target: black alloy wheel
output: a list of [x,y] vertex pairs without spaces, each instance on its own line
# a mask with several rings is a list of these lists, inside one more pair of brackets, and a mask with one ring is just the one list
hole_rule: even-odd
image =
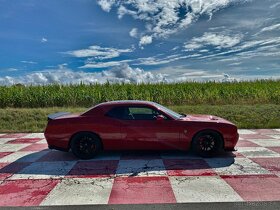
[[101,149],[101,143],[99,137],[91,133],[87,132],[82,132],[84,133],[79,133],[73,137],[72,141],[71,142],[71,149],[74,155],[79,158],[82,159],[90,159],[94,157]]
[[218,155],[222,150],[223,146],[223,142],[222,138],[217,132],[211,131],[203,131],[199,133],[193,138],[192,145],[192,150],[197,154],[203,157],[212,157]]

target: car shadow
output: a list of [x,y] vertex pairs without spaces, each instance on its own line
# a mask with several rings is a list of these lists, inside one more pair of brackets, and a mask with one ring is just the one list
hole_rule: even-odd
[[[215,168],[229,167],[235,162],[235,154],[232,152],[225,152],[214,158],[203,158],[190,153],[175,151],[166,151],[162,152],[152,151],[128,151],[116,152],[110,151],[102,152],[93,159],[89,160],[79,160],[70,152],[63,152],[46,149],[41,151],[32,153],[24,156],[11,163],[1,163],[0,176],[0,180],[11,179],[27,179],[32,178],[36,179],[68,177],[74,178],[85,177],[107,177],[149,175],[147,176],[179,175],[215,175]],[[214,168],[211,166],[211,162],[215,161]]]

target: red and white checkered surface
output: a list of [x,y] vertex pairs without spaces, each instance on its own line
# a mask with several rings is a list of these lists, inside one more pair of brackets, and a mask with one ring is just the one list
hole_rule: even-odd
[[180,152],[124,152],[120,153],[114,152],[104,152],[94,159],[85,161],[77,160],[72,154],[47,149],[47,145],[43,134],[0,134],[0,206],[26,206],[49,205],[102,204],[156,203],[201,202],[270,201],[280,200],[280,129],[271,129],[269,130],[239,130],[240,140],[237,146],[237,152],[228,152],[216,158],[203,158]]

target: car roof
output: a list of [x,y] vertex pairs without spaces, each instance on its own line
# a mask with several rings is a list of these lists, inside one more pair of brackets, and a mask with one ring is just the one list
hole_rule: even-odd
[[140,104],[147,105],[147,104],[151,105],[155,105],[155,103],[150,101],[136,100],[119,100],[115,101],[112,101],[104,102],[98,105],[123,105]]
[[98,114],[108,111],[108,109],[109,109],[114,106],[118,106],[135,105],[151,105],[153,106],[157,105],[155,103],[150,101],[134,100],[120,100],[116,101],[111,101],[105,102],[98,104],[97,105],[92,107],[85,112],[80,115],[84,115],[83,116],[89,115]]

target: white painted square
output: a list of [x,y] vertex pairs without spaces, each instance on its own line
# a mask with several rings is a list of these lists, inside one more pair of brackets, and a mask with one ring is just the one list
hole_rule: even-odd
[[77,178],[72,179],[65,179],[54,188],[42,202],[40,205],[76,205],[99,204],[106,204],[108,203],[113,183],[113,179],[103,178],[93,179],[85,178],[87,179]]
[[42,133],[32,133],[28,134],[25,136],[23,137],[26,138],[45,138],[44,134]]
[[280,141],[280,134],[271,134],[267,135],[267,136],[271,137]]
[[15,152],[0,159],[1,164],[2,163],[11,162],[17,161],[18,162],[34,162],[38,160],[40,158],[48,153],[48,151],[32,152],[34,151],[18,151],[20,152]]
[[[12,140],[15,140],[17,138],[0,138],[0,144],[4,144]],[[2,146],[1,145],[1,147],[2,147]]]
[[120,160],[116,174],[120,176],[166,176],[167,174],[162,160],[158,159],[155,159],[151,160]]
[[253,139],[255,140],[250,140],[250,141],[255,143],[261,146],[266,147],[280,147],[280,140],[274,139],[265,139],[267,140]]
[[73,167],[75,165],[76,161],[57,161],[55,162],[37,162],[33,163],[26,167],[18,173],[13,175],[8,179],[40,179],[59,178],[64,177]]
[[256,132],[251,130],[245,129],[238,129],[238,133],[241,134],[256,134]]
[[0,147],[0,152],[15,152],[21,149],[30,145],[31,144],[2,144]]
[[280,157],[280,154],[278,153],[263,147],[240,147],[238,150],[239,153],[245,156],[250,158],[261,157]]
[[246,175],[267,174],[272,174],[269,171],[261,167],[261,166],[247,158],[237,158],[233,159],[229,158],[210,158],[206,160],[209,165],[217,174],[222,175]]
[[226,202],[243,201],[243,199],[221,178],[217,176],[191,176],[187,177],[169,177],[172,188],[178,203],[191,202]]
[[36,144],[47,144],[47,141],[44,139],[41,140],[35,143]]

